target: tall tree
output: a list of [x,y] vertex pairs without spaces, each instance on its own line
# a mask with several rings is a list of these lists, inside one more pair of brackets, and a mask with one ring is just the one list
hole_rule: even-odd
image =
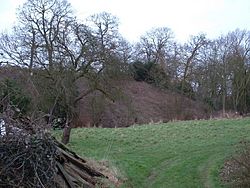
[[[97,90],[106,96],[111,98],[107,90],[107,85],[101,84],[103,75],[108,67],[111,57],[115,57],[119,37],[118,28],[118,23],[115,17],[107,13],[103,13],[92,16],[92,22],[89,26],[79,23],[75,20],[69,3],[65,0],[29,0],[18,10],[18,24],[11,35],[6,34],[2,36],[0,48],[6,57],[17,63],[23,67],[27,66],[30,70],[35,72],[33,77],[30,77],[40,92],[40,99],[45,99],[39,108],[44,110],[58,117],[62,116],[66,118],[66,124],[62,140],[65,144],[69,141],[70,131],[73,125],[73,119],[75,119],[78,113],[77,108],[79,101],[92,92]],[[89,83],[86,91],[79,90],[78,84],[83,81]]]
[[188,81],[188,77],[192,75],[192,71],[195,64],[199,62],[199,51],[208,43],[204,34],[201,34],[197,36],[192,36],[189,42],[183,45],[182,49],[183,57],[183,65],[181,85],[181,91],[183,95],[184,93],[184,91],[187,86]]
[[248,93],[250,77],[249,69],[250,47],[250,33],[246,31],[242,30],[235,30],[235,31],[228,34],[228,38],[229,37],[231,41],[231,45],[230,54],[228,58],[228,62],[230,69],[230,77],[232,84],[232,97],[234,109],[235,111],[246,112],[247,110],[248,97],[249,95]]
[[[54,58],[56,54],[56,50],[55,49],[58,43],[58,37],[61,32],[65,29],[70,22],[74,21],[71,5],[65,0],[27,0],[27,2],[19,9],[18,16],[20,27],[27,31],[28,28],[28,33],[31,33],[33,40],[36,40],[36,50],[40,52],[36,54],[37,63],[38,63],[44,67],[51,69],[55,66]],[[31,53],[34,53],[34,46],[31,51]]]
[[154,62],[158,64],[161,64],[162,67],[165,67],[167,62],[168,55],[171,51],[171,50],[173,43],[173,33],[169,28],[165,27],[161,27],[157,28],[154,28],[147,32],[146,33],[146,34],[141,37],[140,41],[137,45],[136,50],[138,51],[137,54],[141,59],[137,59],[145,62]]

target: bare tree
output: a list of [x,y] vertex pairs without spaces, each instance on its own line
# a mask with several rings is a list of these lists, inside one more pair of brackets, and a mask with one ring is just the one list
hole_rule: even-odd
[[[31,33],[33,40],[36,40],[37,46],[37,51],[40,51],[36,55],[37,63],[41,64],[42,66],[47,67],[47,64],[50,69],[53,69],[55,63],[54,60],[55,52],[54,48],[56,48],[58,41],[58,35],[64,30],[68,23],[72,22],[73,18],[71,7],[69,3],[65,0],[28,0],[19,10],[18,14],[18,18],[20,26],[24,28],[28,28],[28,33]],[[34,53],[34,50],[31,50],[31,53]]]
[[168,55],[171,51],[171,50],[173,43],[173,33],[169,28],[165,27],[160,27],[158,28],[154,28],[146,33],[145,35],[141,37],[140,41],[137,45],[136,50],[138,51],[137,54],[141,59],[138,59],[147,62],[154,62],[161,65],[163,69],[166,66]]
[[232,98],[235,112],[236,111],[247,112],[247,99],[248,93],[247,91],[249,86],[250,76],[249,72],[250,44],[250,33],[246,31],[236,30],[235,31],[228,34],[228,36],[231,42],[230,54],[228,58],[229,63],[228,61],[230,72],[230,77],[232,84]]
[[[14,29],[12,35],[4,34],[1,39],[3,44],[0,47],[4,55],[22,67],[27,67],[31,70],[35,71],[32,81],[40,92],[41,108],[46,111],[56,116],[64,116],[66,120],[64,132],[62,140],[64,143],[68,143],[71,129],[73,126],[73,120],[78,116],[77,106],[79,101],[89,94],[97,90],[112,100],[112,97],[108,93],[106,85],[102,84],[103,78],[103,73],[108,67],[111,57],[118,57],[118,47],[117,45],[120,40],[118,30],[118,23],[115,17],[107,13],[102,13],[91,17],[92,22],[88,22],[89,26],[75,21],[70,4],[65,0],[29,0],[18,10],[18,24]],[[78,89],[78,84],[83,78],[88,84],[88,89],[83,91]]]
[[31,29],[27,31],[27,27],[26,29],[22,27],[14,27],[12,33],[10,34],[6,33],[2,33],[0,39],[1,43],[0,44],[0,51],[2,52],[3,58],[11,64],[20,65],[24,67],[28,67],[31,72],[32,67],[33,67],[36,44],[35,37],[35,32],[31,27]]
[[214,41],[210,41],[206,46],[206,47],[201,49],[199,54],[200,58],[199,59],[199,63],[194,67],[192,81],[194,85],[194,89],[196,93],[196,98],[201,100],[208,104],[211,108],[211,110],[219,110],[221,106],[219,105],[221,101],[219,98],[221,94],[221,81],[220,64],[220,60],[218,54],[218,46],[216,42]]
[[184,44],[183,49],[182,47],[183,53],[183,74],[181,84],[181,91],[183,95],[185,87],[188,78],[192,73],[192,67],[199,61],[198,58],[199,53],[200,49],[206,45],[208,43],[204,34],[202,34],[200,35],[191,37],[189,43]]

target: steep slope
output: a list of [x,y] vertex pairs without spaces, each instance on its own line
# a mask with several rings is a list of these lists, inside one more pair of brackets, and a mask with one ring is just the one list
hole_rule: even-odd
[[[141,124],[155,122],[166,122],[172,120],[179,120],[200,119],[207,118],[208,112],[207,114],[208,109],[204,104],[190,99],[179,94],[164,90],[162,90],[152,85],[142,82],[138,82],[127,78],[123,80],[110,80],[106,87],[106,90],[110,90],[111,96],[115,99],[114,102],[108,99],[100,93],[98,92],[93,93],[84,98],[79,102],[78,109],[79,117],[74,120],[75,127],[89,127],[93,126],[104,127],[125,127],[137,124]],[[27,72],[24,70],[17,67],[11,67],[13,68],[0,69],[0,80],[7,78],[11,78],[19,81],[35,102],[38,96],[32,83],[26,77]],[[78,86],[81,93],[88,89],[87,81],[83,79],[79,81]]]
[[125,127],[137,124],[141,124],[155,122],[166,122],[172,120],[179,120],[202,119],[207,117],[207,108],[202,104],[198,102],[169,91],[162,90],[144,82],[139,82],[132,80],[125,80],[113,83],[117,89],[116,98],[115,103],[109,100],[97,92],[83,99],[79,105],[79,119],[76,123],[77,127],[81,126],[116,127]]

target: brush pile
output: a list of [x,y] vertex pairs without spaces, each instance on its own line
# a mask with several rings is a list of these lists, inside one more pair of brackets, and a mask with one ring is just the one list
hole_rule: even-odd
[[26,122],[15,119],[15,120],[4,117],[0,117],[1,121],[4,122],[4,126],[6,126],[6,134],[0,136],[0,187],[10,188],[11,187],[24,187],[51,188],[57,187],[61,188],[86,187],[106,187],[103,182],[108,182],[109,178],[99,171],[88,165],[87,161],[68,149],[48,134],[43,131],[34,131],[34,123]]

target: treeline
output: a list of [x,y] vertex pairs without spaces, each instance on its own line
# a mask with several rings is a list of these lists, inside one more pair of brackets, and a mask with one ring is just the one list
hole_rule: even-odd
[[212,110],[232,110],[236,112],[245,113],[249,112],[250,108],[250,76],[249,72],[250,42],[250,32],[245,30],[236,30],[212,40],[207,38],[205,34],[190,37],[190,40],[184,44],[178,44],[174,39],[173,34],[169,28],[156,28],[146,33],[134,47],[134,54],[132,64],[136,73],[134,77],[138,80],[143,80],[154,83],[159,86],[179,92],[197,100],[201,100],[209,105]]
[[[66,123],[70,129],[72,121],[77,114],[77,106],[78,102],[93,91],[98,91],[111,100],[115,100],[115,89],[111,85],[113,79],[132,77],[138,81],[144,81],[162,88],[178,92],[193,99],[202,101],[209,105],[212,110],[233,110],[246,114],[250,109],[250,79],[249,66],[250,44],[250,31],[236,30],[212,40],[208,39],[205,34],[190,37],[189,41],[183,44],[177,42],[171,29],[166,27],[154,28],[143,35],[137,43],[132,44],[125,40],[119,32],[119,21],[117,17],[105,12],[93,15],[83,21],[78,21],[70,4],[65,0],[28,0],[17,12],[17,22],[10,33],[2,33],[0,39],[0,47],[2,68],[6,64],[25,68],[29,72],[27,80],[31,81],[37,99],[34,106],[39,110],[57,116],[66,118]],[[89,90],[79,91],[78,84],[84,81]],[[66,137],[70,133],[66,131]]]

